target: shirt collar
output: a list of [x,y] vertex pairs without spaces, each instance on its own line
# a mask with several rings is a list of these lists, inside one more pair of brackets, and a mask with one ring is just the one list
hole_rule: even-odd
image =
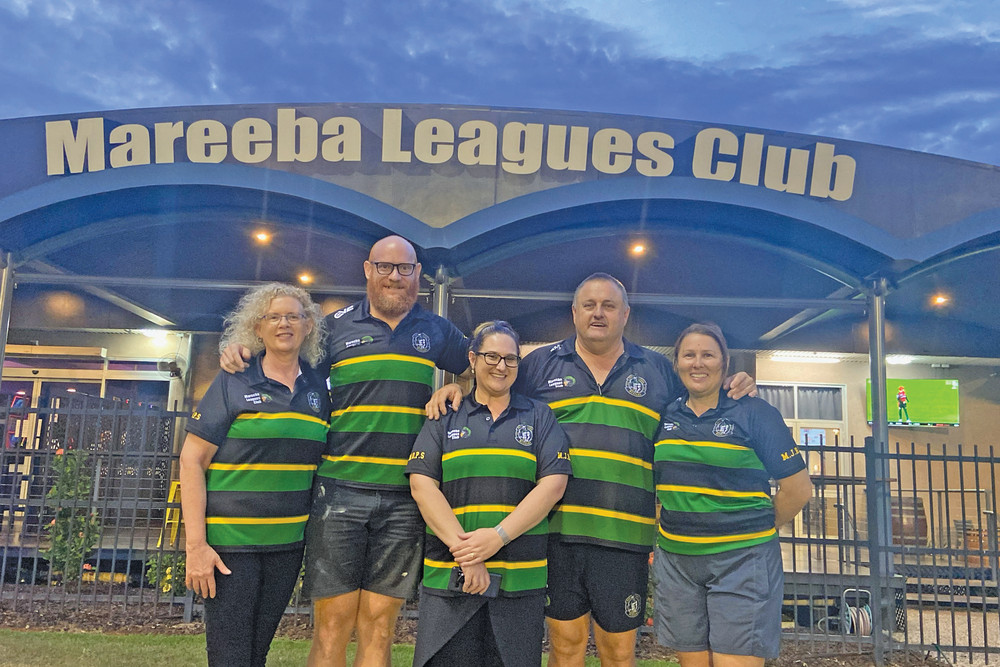
[[[717,406],[706,411],[698,418],[704,418],[713,415],[717,412],[727,410],[738,403],[735,399],[730,398],[726,389],[721,387],[719,394],[719,400]],[[687,406],[688,392],[685,390],[683,394],[677,399],[681,409],[693,414],[690,408]]]
[[[354,321],[359,322],[370,319],[380,321],[371,314],[369,298],[366,295],[360,302]],[[400,325],[404,322],[412,318],[418,318],[423,316],[424,309],[418,300],[400,323]]]
[[[510,403],[504,413],[514,410],[524,411],[531,408],[531,401],[524,396],[515,392],[511,392],[511,396]],[[473,390],[466,395],[463,400],[470,414],[480,410],[489,410],[486,406],[476,401]]]
[[269,383],[269,379],[263,374],[262,363],[263,352],[259,352],[252,357],[249,363],[249,367],[244,371],[248,382],[251,386],[257,386]]
[[[248,384],[255,387],[263,386],[267,386],[273,383],[280,384],[268,378],[264,373],[262,367],[262,359],[265,353],[261,352],[253,356],[249,363],[249,367],[244,371]],[[296,380],[303,375],[309,374],[314,371],[305,360],[299,357],[299,375]]]

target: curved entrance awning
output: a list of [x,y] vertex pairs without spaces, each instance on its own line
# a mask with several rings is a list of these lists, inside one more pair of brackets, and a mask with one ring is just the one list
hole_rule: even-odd
[[[85,118],[0,120],[0,139],[16,133],[14,145],[37,148],[36,154],[0,162],[6,190],[0,191],[0,250],[11,253],[16,284],[11,327],[27,329],[137,329],[154,325],[190,331],[216,331],[241,288],[256,280],[294,280],[304,270],[314,275],[313,289],[339,304],[363,290],[361,264],[372,241],[392,232],[405,235],[417,244],[426,275],[445,278],[454,298],[448,313],[464,330],[489,317],[509,318],[529,340],[551,339],[568,333],[565,295],[587,274],[601,270],[620,277],[636,298],[629,334],[637,342],[668,345],[674,332],[693,319],[717,320],[737,347],[868,351],[865,313],[855,306],[878,277],[888,279],[889,352],[1000,357],[1000,286],[997,250],[1000,228],[1000,169],[937,157],[829,139],[677,121],[558,112],[409,107],[394,110],[362,105],[316,105],[293,110],[294,118],[354,118],[359,126],[357,161],[264,160],[253,164],[238,156],[235,130],[249,118],[279,135],[289,124],[288,110],[273,106],[141,110],[103,113],[104,169],[88,170],[96,154],[69,139],[82,137]],[[176,140],[172,161],[133,165],[143,127],[152,137],[166,118],[187,128],[211,122],[228,131],[228,154],[218,163],[194,162],[191,138]],[[460,138],[468,127],[496,138],[494,164],[471,164]],[[551,156],[560,128],[587,129],[585,144],[565,138],[564,166]],[[63,173],[54,173],[49,127],[63,128]],[[74,294],[83,305],[72,312],[48,307],[53,292]],[[948,290],[952,301],[944,310],[925,305],[932,289]],[[532,166],[530,139],[539,128],[539,166]],[[260,228],[272,233],[269,245],[258,245],[251,235]],[[761,153],[756,180],[749,157],[756,145]],[[307,131],[299,128],[297,150],[308,152]],[[573,163],[573,151],[582,145],[590,162]],[[396,154],[386,148],[389,131],[398,131]],[[513,126],[523,129],[516,147],[507,137]],[[818,190],[813,183],[825,175],[835,187]],[[451,153],[444,150],[447,127],[453,128]],[[842,186],[848,165],[853,170],[850,190]],[[782,159],[783,170],[772,170],[772,153]],[[823,173],[821,159],[834,162],[845,159]],[[631,253],[636,242],[647,248],[642,256]],[[672,159],[670,174],[661,174],[666,157]],[[422,140],[437,151],[420,151]]]

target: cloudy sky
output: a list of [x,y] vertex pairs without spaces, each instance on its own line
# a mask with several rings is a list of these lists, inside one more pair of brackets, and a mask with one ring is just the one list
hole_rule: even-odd
[[565,109],[631,114],[760,127],[883,144],[1000,165],[1000,3],[996,0],[79,0],[0,0],[0,118],[144,107],[210,104],[334,102],[433,103]]

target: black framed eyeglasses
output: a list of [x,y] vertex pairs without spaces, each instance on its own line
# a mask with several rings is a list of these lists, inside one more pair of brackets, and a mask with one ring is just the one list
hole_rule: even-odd
[[521,358],[519,355],[503,355],[493,352],[476,352],[475,355],[483,357],[486,365],[497,366],[502,359],[508,368],[516,368]]
[[394,269],[398,272],[400,276],[409,276],[413,274],[416,266],[416,263],[402,263],[380,262],[372,262],[378,274],[387,276],[392,274]]

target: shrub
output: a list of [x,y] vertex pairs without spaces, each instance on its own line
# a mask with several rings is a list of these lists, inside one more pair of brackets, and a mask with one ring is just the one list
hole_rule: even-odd
[[79,450],[59,451],[53,461],[54,482],[47,495],[48,504],[55,507],[55,516],[46,529],[50,542],[49,548],[41,551],[41,555],[47,559],[53,572],[61,572],[64,582],[79,580],[83,567],[83,561],[99,540],[101,524],[97,511],[89,508],[89,501],[92,484],[87,452]]
[[149,557],[146,562],[146,574],[147,580],[154,584],[162,593],[168,593],[174,596],[182,596],[186,594],[185,578],[186,574],[186,559],[183,553],[166,552]]

